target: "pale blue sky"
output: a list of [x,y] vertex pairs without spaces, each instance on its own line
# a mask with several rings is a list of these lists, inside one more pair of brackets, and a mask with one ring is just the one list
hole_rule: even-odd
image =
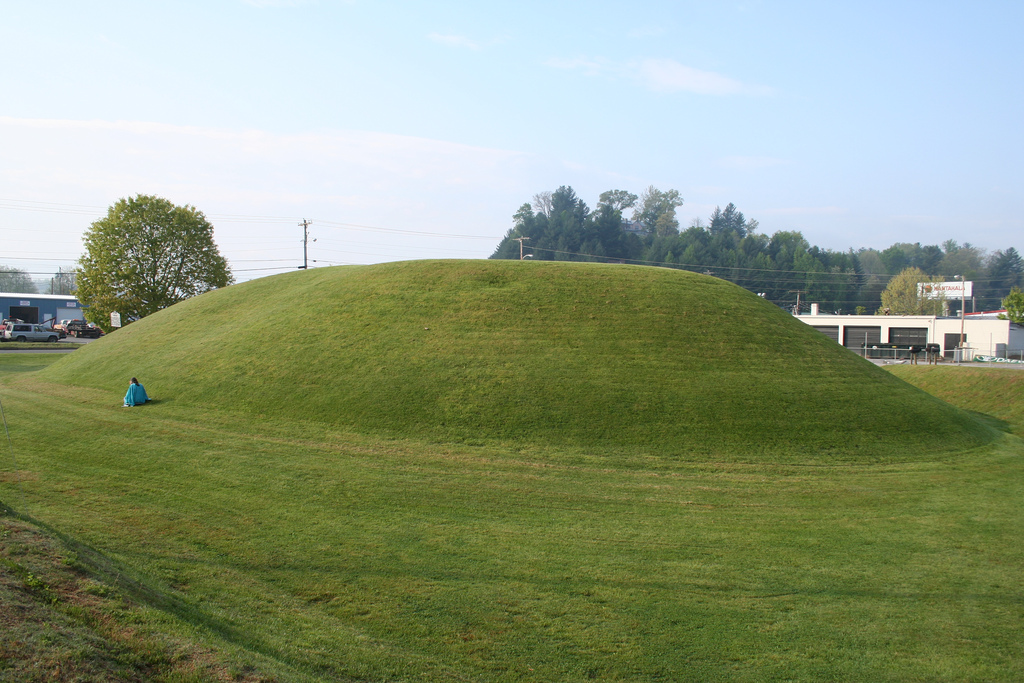
[[241,2],[0,2],[0,262],[45,272],[78,258],[81,233],[119,197],[151,192],[205,211],[240,280],[292,267],[301,257],[299,219],[313,219],[310,255],[320,265],[433,257],[486,258],[510,226],[513,212],[536,193],[570,184],[591,207],[604,189],[677,188],[683,196],[682,225],[732,201],[767,232],[799,229],[812,244],[834,249],[887,246],[897,241],[968,241],[988,249],[1023,248],[1022,156],[1024,3],[614,2]]

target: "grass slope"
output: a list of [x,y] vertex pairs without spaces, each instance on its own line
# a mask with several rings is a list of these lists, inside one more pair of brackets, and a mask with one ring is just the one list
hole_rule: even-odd
[[254,683],[267,680],[236,666],[228,667],[218,662],[214,651],[196,646],[185,637],[169,637],[168,617],[125,598],[119,591],[87,574],[74,553],[30,524],[11,517],[4,517],[0,509],[0,680],[27,683],[97,682],[104,681],[163,683],[202,683],[227,680]]
[[[0,372],[0,388],[18,459],[16,473],[0,458],[0,497],[86,546],[107,559],[114,577],[142,587],[168,615],[158,626],[197,637],[200,651],[210,647],[252,668],[233,667],[279,681],[486,681],[667,680],[1020,681],[1024,676],[1021,528],[1024,524],[1024,446],[1010,434],[963,457],[867,464],[838,461],[810,465],[718,460],[664,461],[638,454],[617,459],[560,456],[560,452],[386,440],[346,433],[333,427],[198,408],[170,400],[142,410],[121,410],[103,390],[46,382],[39,372]],[[152,625],[152,612],[138,615],[140,629]]]
[[118,401],[131,375],[139,376],[152,394],[165,402],[328,424],[362,434],[472,444],[540,445],[606,452],[644,452],[659,457],[804,458],[905,458],[917,453],[950,452],[982,444],[994,437],[991,429],[847,352],[776,307],[727,282],[682,271],[615,265],[497,261],[418,261],[380,265],[318,269],[257,280],[193,298],[92,343],[42,373],[48,380],[106,390],[110,401]]
[[1024,369],[997,367],[992,368],[960,366],[895,365],[886,367],[894,375],[962,409],[983,414],[997,427],[1024,438]]

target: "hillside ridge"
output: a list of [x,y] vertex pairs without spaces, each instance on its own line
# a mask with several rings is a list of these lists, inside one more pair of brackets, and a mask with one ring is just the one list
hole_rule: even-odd
[[325,268],[283,274],[228,287],[189,300],[138,321],[54,364],[41,374],[50,379],[120,392],[133,374],[143,380],[150,392],[182,404],[333,424],[344,430],[431,441],[529,443],[602,452],[635,451],[673,457],[766,458],[900,458],[962,450],[991,441],[995,433],[973,418],[860,359],[775,306],[726,281],[680,270],[605,264],[446,259]]

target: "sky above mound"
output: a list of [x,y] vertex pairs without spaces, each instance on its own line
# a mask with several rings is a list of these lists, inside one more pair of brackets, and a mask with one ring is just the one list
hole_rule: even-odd
[[536,193],[570,184],[591,207],[604,189],[678,188],[685,201],[678,214],[682,225],[732,201],[767,232],[801,230],[812,244],[835,249],[887,246],[896,241],[970,241],[989,250],[1013,246],[1024,228],[1020,203],[1022,135],[1021,40],[1024,6],[1010,2],[903,4],[604,2],[573,3],[497,2],[483,4],[276,0],[136,4],[6,3],[1,28],[0,114],[0,224],[5,236],[3,261],[45,277],[79,258],[81,233],[119,198],[147,192],[204,210],[216,227],[216,238],[240,281],[294,268],[302,259],[300,220],[311,218],[314,266],[428,258],[487,257],[510,226],[513,212]]

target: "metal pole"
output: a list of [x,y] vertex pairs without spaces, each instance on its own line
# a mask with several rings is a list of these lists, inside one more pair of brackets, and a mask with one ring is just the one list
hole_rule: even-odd
[[308,239],[308,227],[311,223],[307,219],[303,219],[303,222],[298,225],[304,228],[303,245],[303,265],[298,268],[302,269],[307,269],[308,267],[307,253]]
[[961,316],[961,321],[960,344],[961,350],[964,345],[964,341],[965,303],[965,287],[964,276],[961,276],[962,297]]
[[961,280],[961,328],[959,342],[957,350],[955,352],[956,361],[958,365],[962,361],[964,342],[965,301],[965,278],[963,275],[955,276]]

